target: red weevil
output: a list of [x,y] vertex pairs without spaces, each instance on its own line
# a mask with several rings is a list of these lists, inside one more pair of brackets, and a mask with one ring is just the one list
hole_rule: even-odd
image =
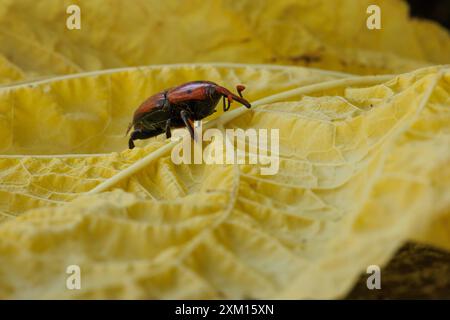
[[221,98],[223,98],[223,108],[224,112],[229,110],[232,101],[236,101],[248,108],[251,107],[250,103],[242,97],[242,91],[246,88],[242,85],[237,85],[236,88],[239,96],[235,95],[227,89],[213,82],[207,81],[193,81],[160,92],[150,97],[141,104],[135,112],[132,122],[128,128],[127,134],[132,127],[134,127],[129,140],[129,149],[135,148],[134,140],[151,138],[165,132],[167,138],[171,138],[171,128],[187,127],[193,140],[194,136],[193,121],[202,119],[214,113],[216,106]]

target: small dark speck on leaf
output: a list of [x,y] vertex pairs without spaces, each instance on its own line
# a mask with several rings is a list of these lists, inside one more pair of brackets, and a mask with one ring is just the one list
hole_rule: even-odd
[[294,63],[298,63],[303,62],[306,64],[309,64],[315,62],[319,62],[321,59],[321,57],[317,55],[311,54],[302,54],[304,55],[294,56],[293,56],[288,59]]

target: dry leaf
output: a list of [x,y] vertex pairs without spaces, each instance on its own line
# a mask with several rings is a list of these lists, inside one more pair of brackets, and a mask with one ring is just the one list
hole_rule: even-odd
[[[0,298],[337,298],[346,294],[358,276],[369,264],[383,265],[406,240],[411,238],[450,249],[450,131],[450,68],[446,66],[418,69],[431,64],[450,63],[450,33],[432,22],[410,19],[405,1],[260,0],[195,1],[99,0],[59,1],[3,0],[0,7],[0,148]],[[205,126],[228,128],[280,129],[280,171],[274,176],[261,175],[260,165],[175,165],[169,155],[175,144],[160,137],[138,142],[138,149],[126,150],[127,138],[123,135],[134,109],[148,96],[167,87],[197,79],[209,79],[230,88],[241,82],[247,86],[245,94],[254,107],[215,114]],[[82,268],[82,291],[66,290],[66,267],[75,263]],[[81,7],[82,30],[66,29],[67,6],[75,3]],[[371,3],[381,6],[382,30],[366,29],[367,8]],[[357,74],[405,73],[397,76],[360,76],[308,68],[255,65],[249,63],[301,65]],[[152,66],[107,70],[103,69],[182,62],[191,64]],[[219,61],[245,63],[197,64],[192,63]]]
[[[10,105],[25,112],[31,100],[42,114],[41,118],[13,117],[3,128],[12,130],[4,152],[12,154],[1,159],[2,211],[7,215],[23,214],[0,224],[0,296],[10,298],[332,298],[343,296],[368,264],[384,264],[405,240],[424,232],[428,224],[449,206],[448,177],[440,175],[448,166],[450,155],[449,115],[450,71],[447,67],[433,67],[397,76],[345,77],[341,75],[299,68],[184,66],[88,74],[8,87],[0,91],[3,108]],[[160,154],[159,150],[170,147],[170,142],[152,138],[133,151],[121,151],[126,139],[119,136],[134,103],[151,91],[183,81],[187,78],[209,78],[230,85],[240,81],[248,85],[246,93],[252,102],[259,99],[251,110],[240,109],[220,116],[217,121],[227,128],[278,128],[280,132],[280,172],[272,176],[262,176],[258,165],[175,165],[168,154]],[[150,158],[154,160],[114,184],[121,189],[77,197],[100,183],[107,183],[119,171]],[[52,144],[43,143],[48,139],[42,125],[58,125],[62,120],[71,131],[70,120],[75,110],[84,112],[77,134],[52,135]],[[78,264],[83,271],[82,290],[67,291],[65,267]],[[35,156],[14,156],[18,153],[64,153],[57,157]],[[67,146],[78,145],[77,154],[68,154]],[[96,151],[119,151],[100,155],[84,154]],[[131,87],[139,88],[118,98]],[[65,137],[76,140],[63,143]]]
[[[0,89],[0,134],[3,138],[0,145],[1,153],[0,211],[4,217],[16,215],[28,209],[60,203],[73,199],[81,193],[88,191],[101,181],[112,176],[149,152],[165,144],[164,139],[153,139],[145,141],[146,148],[129,151],[125,132],[134,110],[146,97],[167,87],[195,79],[208,79],[232,88],[239,83],[245,83],[248,87],[245,94],[251,101],[294,88],[345,77],[337,73],[293,67],[256,67],[228,64],[211,65],[192,65],[133,68],[89,73],[21,84]],[[223,112],[218,110],[215,117]]]

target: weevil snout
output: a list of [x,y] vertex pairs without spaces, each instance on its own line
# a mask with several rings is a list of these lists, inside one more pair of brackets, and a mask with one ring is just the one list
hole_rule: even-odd
[[[243,98],[242,91],[246,89],[244,85],[237,85],[236,87],[237,93],[238,91],[239,96],[231,92],[227,89],[223,87],[219,86],[218,85],[216,89],[224,98],[224,111],[227,111],[230,107],[230,105],[232,101],[236,101],[248,108],[251,108],[251,104],[245,99]],[[225,99],[229,100],[228,101],[228,105],[229,106],[225,107]]]

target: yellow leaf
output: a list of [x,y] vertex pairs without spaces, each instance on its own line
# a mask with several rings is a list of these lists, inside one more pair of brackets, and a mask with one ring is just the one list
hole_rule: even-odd
[[175,65],[135,68],[96,72],[7,86],[0,90],[0,135],[5,138],[0,141],[2,177],[0,187],[0,211],[13,216],[31,208],[71,200],[80,193],[88,191],[103,179],[110,177],[147,153],[166,143],[161,139],[147,140],[145,150],[126,151],[128,139],[125,132],[134,111],[141,102],[151,94],[180,83],[198,79],[208,79],[231,88],[240,83],[245,83],[249,88],[244,92],[251,101],[283,91],[324,81],[346,77],[339,73],[292,67],[257,67],[229,64],[210,65]]
[[[450,204],[448,192],[448,175],[436,184],[439,172],[448,166],[450,139],[448,109],[450,93],[450,68],[432,67],[396,76],[352,76],[294,67],[254,67],[230,65],[188,65],[99,72],[9,86],[0,90],[1,109],[15,109],[2,128],[9,137],[0,160],[1,188],[0,207],[5,216],[20,216],[0,223],[0,296],[7,298],[331,298],[344,296],[360,273],[370,264],[383,265],[403,242],[421,232]],[[204,125],[222,128],[252,128],[279,129],[280,145],[279,172],[275,175],[261,175],[262,165],[174,164],[169,153],[176,143],[157,138],[148,140],[132,151],[125,150],[126,138],[122,136],[132,109],[148,94],[184,81],[206,77],[230,87],[240,82],[248,85],[245,93],[254,106],[249,110],[240,108],[219,116]],[[66,267],[73,264],[80,265],[82,272],[82,290],[66,290]],[[66,131],[61,137],[49,130],[48,126]],[[40,117],[29,111],[32,105]]]

